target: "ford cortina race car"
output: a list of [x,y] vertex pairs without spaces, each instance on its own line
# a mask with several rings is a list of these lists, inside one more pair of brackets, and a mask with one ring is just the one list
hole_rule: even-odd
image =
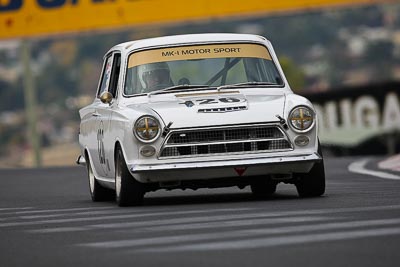
[[301,197],[321,196],[325,190],[324,164],[317,134],[317,120],[315,110],[308,100],[292,92],[270,42],[262,36],[238,34],[196,34],[146,39],[118,44],[109,50],[104,58],[103,68],[94,102],[79,111],[81,119],[79,139],[81,150],[77,163],[87,166],[90,193],[93,202],[115,198],[119,206],[136,205],[141,203],[146,192],[162,189],[190,189],[235,186],[242,188],[250,186],[254,195],[261,197],[273,194],[276,190],[277,184],[281,182],[294,184]]

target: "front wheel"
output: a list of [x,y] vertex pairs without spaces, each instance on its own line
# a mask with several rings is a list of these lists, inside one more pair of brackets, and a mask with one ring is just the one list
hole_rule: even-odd
[[276,192],[277,184],[276,182],[270,180],[263,177],[254,182],[250,185],[253,195],[257,198],[265,198],[269,197],[275,193]]
[[116,154],[115,171],[115,187],[116,199],[118,206],[133,206],[142,204],[145,192],[145,189],[143,184],[135,180],[130,173],[128,169],[121,149],[119,147]]
[[95,176],[88,156],[86,156],[87,173],[88,173],[89,188],[92,201],[96,202],[112,200],[114,197],[114,192],[110,189],[105,188],[100,185]]
[[[300,197],[317,197],[323,195],[325,192],[325,179],[324,162],[322,158],[321,161],[317,163],[315,163],[309,173],[303,174],[299,174],[300,178],[296,185],[297,191]],[[318,153],[322,156],[322,151],[320,145],[318,141],[319,148],[318,146]]]

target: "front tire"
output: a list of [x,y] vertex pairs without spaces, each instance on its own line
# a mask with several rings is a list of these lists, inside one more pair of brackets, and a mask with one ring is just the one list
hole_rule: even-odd
[[113,200],[115,196],[113,191],[109,189],[102,187],[98,182],[93,172],[89,157],[87,155],[86,157],[86,161],[88,177],[89,187],[91,197],[92,201],[96,202]]
[[267,198],[274,194],[276,192],[277,184],[276,182],[270,180],[265,178],[266,177],[263,177],[254,182],[250,185],[253,195],[257,198]]
[[320,144],[319,143],[318,152],[323,159],[319,162],[314,164],[312,168],[309,173],[303,174],[299,174],[299,180],[296,184],[297,191],[300,197],[317,197],[323,195],[325,192],[325,177],[324,164],[322,152]]
[[119,207],[126,206],[134,206],[141,205],[143,201],[145,190],[144,185],[134,179],[128,169],[121,149],[119,147],[116,154],[115,171],[115,185],[116,201]]

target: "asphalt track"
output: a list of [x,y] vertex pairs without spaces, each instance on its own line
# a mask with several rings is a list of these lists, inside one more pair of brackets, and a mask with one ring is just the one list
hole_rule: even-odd
[[295,188],[289,185],[279,185],[276,195],[267,200],[254,200],[248,189],[240,190],[235,188],[179,191],[160,191],[146,195],[144,206],[139,207],[119,208],[112,202],[92,203],[89,197],[85,171],[83,166],[47,169],[0,170],[0,266],[158,266],[307,266],[400,266],[400,173],[395,169],[382,169],[383,164],[381,158],[326,158],[327,192],[323,197],[303,199],[298,198]]

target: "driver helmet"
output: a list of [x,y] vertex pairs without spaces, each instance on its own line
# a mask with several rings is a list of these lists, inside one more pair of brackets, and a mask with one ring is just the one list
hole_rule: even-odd
[[165,62],[158,62],[156,63],[152,63],[139,66],[139,67],[141,74],[142,79],[148,89],[153,89],[160,85],[168,85],[171,83],[170,76],[170,70],[168,64]]

